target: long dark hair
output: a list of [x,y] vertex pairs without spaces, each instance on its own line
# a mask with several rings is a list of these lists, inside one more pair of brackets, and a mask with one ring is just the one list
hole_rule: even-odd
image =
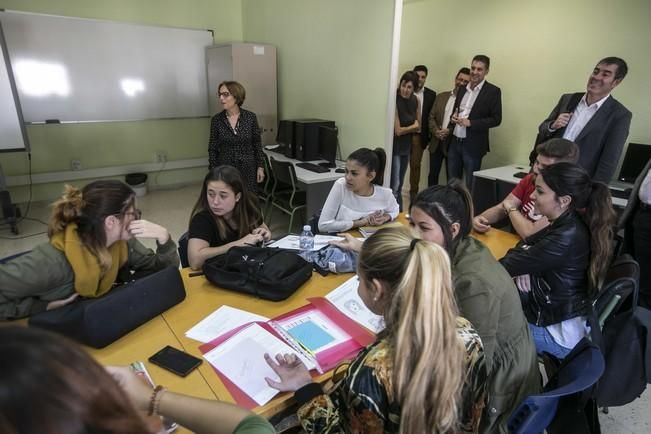
[[241,238],[250,233],[254,229],[262,224],[262,215],[252,196],[249,193],[242,179],[240,172],[232,166],[226,165],[222,165],[210,170],[204,179],[202,189],[198,199],[191,212],[190,221],[196,214],[205,210],[209,212],[216,221],[220,237],[226,239],[230,230],[224,218],[213,214],[210,209],[207,197],[207,187],[209,182],[216,181],[222,181],[233,191],[235,195],[241,194],[240,200],[236,203],[232,213],[233,219],[237,225],[238,238]]
[[383,148],[376,148],[372,150],[368,148],[360,148],[350,154],[347,160],[354,160],[369,171],[374,171],[376,174],[374,178],[371,182],[377,185],[382,185],[383,183],[384,172],[386,164],[386,154]]
[[591,235],[591,253],[589,270],[588,274],[591,292],[598,289],[602,278],[609,264],[612,252],[612,246],[613,230],[617,217],[612,205],[612,199],[608,187],[600,182],[593,182],[587,172],[581,167],[575,164],[563,162],[546,167],[540,171],[540,175],[547,186],[558,196],[570,196],[572,199],[567,210],[577,212],[588,227]]
[[100,180],[89,183],[82,190],[66,184],[63,196],[51,205],[52,211],[48,228],[48,237],[64,230],[69,223],[76,223],[79,237],[86,248],[97,257],[102,269],[110,268],[111,258],[106,245],[106,233],[104,227],[104,219],[108,216],[114,215],[122,219],[127,211],[135,205],[135,193],[130,187],[121,181],[113,180]]
[[[458,179],[454,178],[446,186],[436,185],[430,187],[420,192],[416,197],[409,209],[418,208],[424,212],[433,219],[441,228],[444,237],[445,247],[452,258],[460,241],[460,240],[469,234],[472,228],[473,207],[471,195],[465,186],[463,182]],[[458,235],[455,239],[452,234],[452,224],[456,222],[460,224],[460,230]]]
[[59,433],[74,434],[103,433],[138,434],[151,432],[126,395],[112,377],[78,345],[58,335],[41,330],[15,326],[0,327],[0,433],[51,434]]

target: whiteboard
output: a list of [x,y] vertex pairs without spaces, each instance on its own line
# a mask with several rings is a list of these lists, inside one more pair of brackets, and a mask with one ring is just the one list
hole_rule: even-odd
[[209,116],[205,48],[213,43],[212,31],[207,30],[185,29],[9,11],[4,11],[0,14],[25,120],[28,124],[54,120],[65,122],[106,121]]
[[[28,141],[21,114],[19,101],[16,96],[15,88],[10,66],[6,52],[6,45],[4,39],[1,24],[0,26],[0,152],[4,151],[29,150]],[[0,168],[0,178],[2,178],[2,172]]]

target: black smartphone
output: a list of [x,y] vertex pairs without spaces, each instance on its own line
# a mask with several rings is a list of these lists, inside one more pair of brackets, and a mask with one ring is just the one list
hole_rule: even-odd
[[189,354],[168,345],[159,351],[148,359],[150,362],[182,377],[186,376],[195,369],[202,363],[202,360]]
[[518,172],[513,175],[513,176],[517,178],[523,178],[528,175],[528,172]]

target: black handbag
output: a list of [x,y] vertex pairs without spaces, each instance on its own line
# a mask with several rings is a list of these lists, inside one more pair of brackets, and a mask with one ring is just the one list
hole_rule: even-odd
[[204,263],[203,270],[206,277],[210,282],[219,287],[257,296],[266,300],[278,301],[286,299],[312,276],[312,265],[292,250],[254,247],[233,247],[227,253],[208,260]]
[[126,284],[114,288],[106,294],[98,298],[81,299],[60,308],[35,314],[28,321],[29,325],[60,333],[86,345],[96,348],[103,348],[151,319],[184,300],[186,293],[178,268],[168,267],[160,271]]

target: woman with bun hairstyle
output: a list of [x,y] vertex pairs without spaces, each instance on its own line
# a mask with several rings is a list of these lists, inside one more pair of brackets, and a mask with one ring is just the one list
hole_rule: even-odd
[[[128,185],[116,180],[102,180],[89,183],[82,190],[68,185],[62,197],[52,204],[52,212],[48,229],[49,242],[36,246],[33,250],[6,263],[0,265],[0,320],[24,317],[35,313],[60,307],[71,302],[77,297],[98,297],[109,292],[116,282],[132,280],[131,272],[154,272],[169,266],[179,266],[179,260],[175,244],[166,228],[141,218],[141,212],[136,208],[134,192]],[[156,253],[142,245],[136,238],[156,238]]]
[[379,148],[373,150],[366,148],[360,148],[352,153],[347,159],[345,177],[338,179],[334,184],[326,200],[319,219],[319,232],[343,232],[353,228],[381,225],[396,218],[399,212],[398,205],[391,189],[382,187],[383,178],[386,161],[386,155],[383,149]]
[[520,303],[518,292],[509,275],[482,243],[471,236],[473,209],[471,196],[463,183],[456,178],[446,186],[432,186],[418,194],[410,208],[410,222],[423,239],[435,242],[447,249],[451,258],[455,295],[461,314],[471,322],[481,337],[484,346],[488,376],[488,402],[483,412],[480,433],[506,433],[508,417],[526,396],[538,392],[540,383],[535,348]]

